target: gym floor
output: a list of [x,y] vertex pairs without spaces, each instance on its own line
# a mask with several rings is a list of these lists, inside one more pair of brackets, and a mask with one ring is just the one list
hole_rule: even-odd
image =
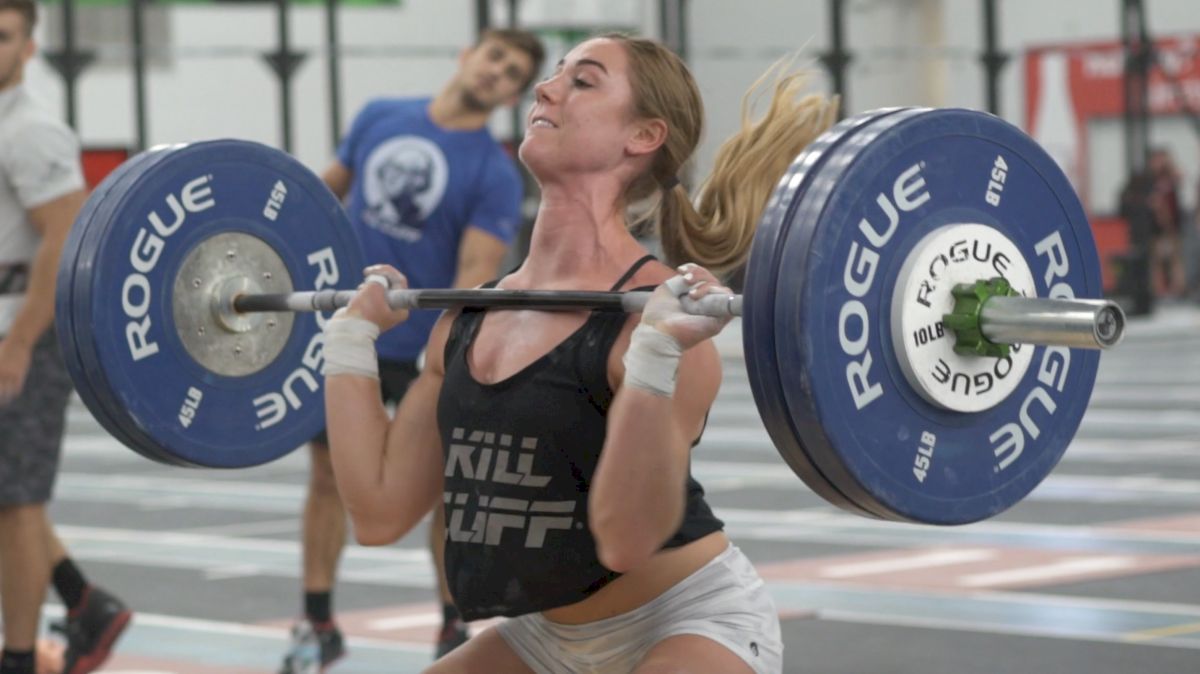
[[[1102,356],[1098,383],[1082,427],[1062,463],[1029,498],[995,519],[965,527],[941,528],[878,522],[843,513],[814,495],[786,468],[761,427],[742,365],[737,323],[721,336],[727,376],[693,467],[733,538],[767,577],[782,616],[788,673],[859,674],[1197,673],[1200,665],[1200,308],[1165,304],[1151,317],[1132,318],[1124,344]],[[307,458],[303,451],[258,469],[223,472],[171,468],[142,459],[107,436],[78,401],[71,407],[65,459],[52,512],[69,547],[92,578],[124,597],[139,613],[103,672],[134,674],[265,674],[277,670],[288,626],[300,608],[298,536]],[[416,673],[430,661],[438,619],[423,531],[417,531],[389,548],[348,547],[334,601],[349,639],[349,655],[331,673]],[[45,619],[61,616],[61,607],[50,604]]]

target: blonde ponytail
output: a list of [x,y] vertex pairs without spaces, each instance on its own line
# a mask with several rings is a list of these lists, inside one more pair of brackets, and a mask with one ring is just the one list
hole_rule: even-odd
[[[618,34],[601,36],[624,43],[630,61],[634,111],[638,117],[665,119],[669,133],[648,172],[631,183],[623,197],[630,208],[628,219],[634,226],[647,220],[656,222],[667,263],[673,265],[692,261],[720,274],[740,266],[747,257],[757,223],[775,186],[793,160],[836,120],[838,100],[813,94],[800,96],[805,73],[792,70],[792,58],[778,61],[754,83],[743,98],[741,129],[719,147],[711,175],[700,185],[698,201],[694,206],[686,189],[676,183],[679,171],[698,146],[703,124],[703,101],[689,68],[671,51],[655,41]],[[761,120],[752,120],[754,104],[767,85],[773,85],[767,109]],[[652,208],[636,214],[632,211],[649,203]]]
[[[804,72],[788,72],[789,61],[780,61],[759,78],[743,98],[741,128],[721,145],[715,157],[713,170],[698,191],[699,197],[694,210],[683,194],[673,195],[681,213],[673,229],[665,219],[661,232],[664,251],[670,261],[693,261],[716,271],[728,271],[742,264],[747,256],[758,223],[773,190],[794,159],[836,120],[838,99],[812,94],[800,96],[804,81]],[[755,122],[752,118],[754,103],[761,88],[773,78],[774,84],[769,104],[763,117]]]

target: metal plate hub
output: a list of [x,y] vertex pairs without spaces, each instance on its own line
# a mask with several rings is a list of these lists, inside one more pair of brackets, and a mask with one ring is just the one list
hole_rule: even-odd
[[930,403],[947,410],[959,412],[977,412],[991,408],[1005,399],[1017,388],[1032,360],[1033,348],[1016,345],[1004,359],[960,355],[954,352],[955,336],[941,324],[943,315],[954,310],[954,300],[951,291],[955,284],[1004,277],[1022,296],[1033,297],[1035,290],[1033,276],[1028,264],[1016,245],[996,228],[980,224],[946,225],[929,233],[913,247],[898,274],[891,305],[892,339],[898,363],[913,390]]
[[293,290],[292,279],[282,258],[262,239],[245,233],[231,231],[218,234],[196,243],[184,258],[174,281],[172,310],[176,329],[185,351],[205,369],[224,376],[245,376],[259,371],[274,361],[287,343],[295,316],[290,312],[241,314],[233,311],[232,304],[235,295],[249,293],[287,293]]

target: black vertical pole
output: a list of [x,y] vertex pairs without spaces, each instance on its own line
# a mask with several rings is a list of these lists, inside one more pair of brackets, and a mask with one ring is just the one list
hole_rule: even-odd
[[[292,147],[291,83],[291,70],[283,69],[280,74],[280,101],[281,141],[284,151],[291,153]],[[290,4],[289,0],[278,0],[278,9],[277,13],[278,25],[278,43],[280,55],[290,55],[290,37],[289,12]]]
[[680,27],[680,9],[678,0],[658,0],[660,33],[663,43],[679,55],[681,42]]
[[1124,60],[1124,76],[1122,82],[1123,105],[1122,114],[1122,126],[1125,157],[1125,164],[1128,173],[1127,180],[1132,178],[1138,171],[1135,167],[1133,161],[1135,156],[1133,134],[1134,121],[1133,116],[1134,105],[1133,94],[1133,80],[1136,75],[1135,71],[1134,44],[1129,25],[1129,0],[1121,0],[1120,15],[1119,19]]
[[[510,121],[512,132],[512,141],[514,150],[519,147],[523,138],[523,116],[520,102],[510,107]],[[519,0],[508,0],[507,4],[508,12],[508,29],[516,28],[519,24],[518,18],[519,8]]]
[[1141,0],[1122,0],[1121,28],[1125,54],[1124,105],[1124,134],[1126,161],[1131,177],[1144,170],[1147,162],[1148,144],[1148,73],[1150,65],[1150,45],[1146,44],[1144,22],[1144,9]]
[[306,53],[292,51],[290,47],[290,27],[289,16],[290,0],[276,0],[277,16],[278,51],[263,54],[264,59],[276,75],[279,83],[280,98],[281,144],[283,150],[290,153],[292,149],[292,122],[291,87],[292,77],[296,69],[303,61]]
[[338,0],[325,0],[327,34],[326,39],[328,58],[328,76],[331,141],[332,146],[335,152],[340,143],[342,126],[341,113],[340,44],[338,26]]
[[829,0],[830,25],[830,49],[819,58],[828,71],[833,83],[834,92],[841,97],[841,104],[839,108],[839,118],[843,115],[843,111],[848,109],[846,85],[846,67],[852,59],[850,53],[845,50],[844,37],[844,14],[845,4],[844,0]]
[[475,5],[476,31],[476,39],[478,39],[486,29],[490,27],[491,23],[490,0],[476,0]]
[[[678,55],[685,63],[687,62],[688,48],[686,36],[686,0],[659,0],[658,6],[659,12],[660,37],[663,43]],[[686,186],[691,187],[691,164],[682,167],[682,172],[677,176]]]
[[687,25],[688,11],[688,0],[678,0],[678,39],[677,52],[681,59],[686,63],[689,58],[689,46]]
[[132,64],[133,68],[136,135],[136,150],[140,152],[147,147],[146,93],[145,88],[146,71],[145,60],[144,17],[144,6],[145,0],[131,0],[131,29],[133,52]]
[[686,62],[687,58],[687,30],[686,21],[687,0],[659,0],[659,13],[661,36],[664,43],[674,51]]
[[[1123,128],[1127,171],[1126,185],[1131,186],[1135,178],[1145,171],[1148,159],[1148,78],[1151,59],[1144,21],[1144,10],[1141,0],[1121,0],[1121,33],[1125,59]],[[1142,314],[1152,312],[1154,305],[1154,291],[1150,273],[1151,237],[1151,222],[1132,218],[1128,223],[1131,246],[1131,257],[1120,274],[1124,277],[1121,284],[1131,296],[1132,313]],[[1146,195],[1128,194],[1122,196],[1145,199]]]
[[63,78],[65,94],[65,117],[70,127],[77,128],[76,108],[77,80],[82,71],[95,59],[94,51],[77,49],[75,37],[74,0],[63,0],[62,10],[63,32],[63,41],[62,48],[58,50],[43,50],[43,56],[51,67]]
[[[62,14],[63,22],[63,52],[68,64],[76,61],[77,54],[75,41],[74,0],[63,0]],[[77,128],[76,107],[76,85],[78,72],[71,67],[69,76],[65,78],[65,102],[66,108],[65,112],[68,125],[74,129]]]
[[985,89],[987,110],[993,114],[1000,115],[999,77],[1009,58],[1007,54],[998,50],[997,7],[997,0],[983,0],[984,50],[980,58],[985,69]]

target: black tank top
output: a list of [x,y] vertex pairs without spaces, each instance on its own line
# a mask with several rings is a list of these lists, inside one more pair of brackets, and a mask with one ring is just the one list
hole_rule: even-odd
[[[449,587],[458,608],[466,620],[519,615],[575,603],[597,591],[619,575],[600,564],[588,522],[588,493],[605,437],[607,412],[614,395],[607,378],[608,355],[627,318],[623,312],[593,312],[582,326],[544,356],[507,379],[493,384],[481,384],[470,375],[467,356],[486,311],[466,309],[454,321],[445,349],[445,377],[438,403],[438,421],[446,457],[444,503],[447,532],[445,564]],[[705,502],[703,487],[688,474],[684,523],[664,547],[679,547],[724,527]],[[617,291],[651,256],[639,260],[612,288]]]

